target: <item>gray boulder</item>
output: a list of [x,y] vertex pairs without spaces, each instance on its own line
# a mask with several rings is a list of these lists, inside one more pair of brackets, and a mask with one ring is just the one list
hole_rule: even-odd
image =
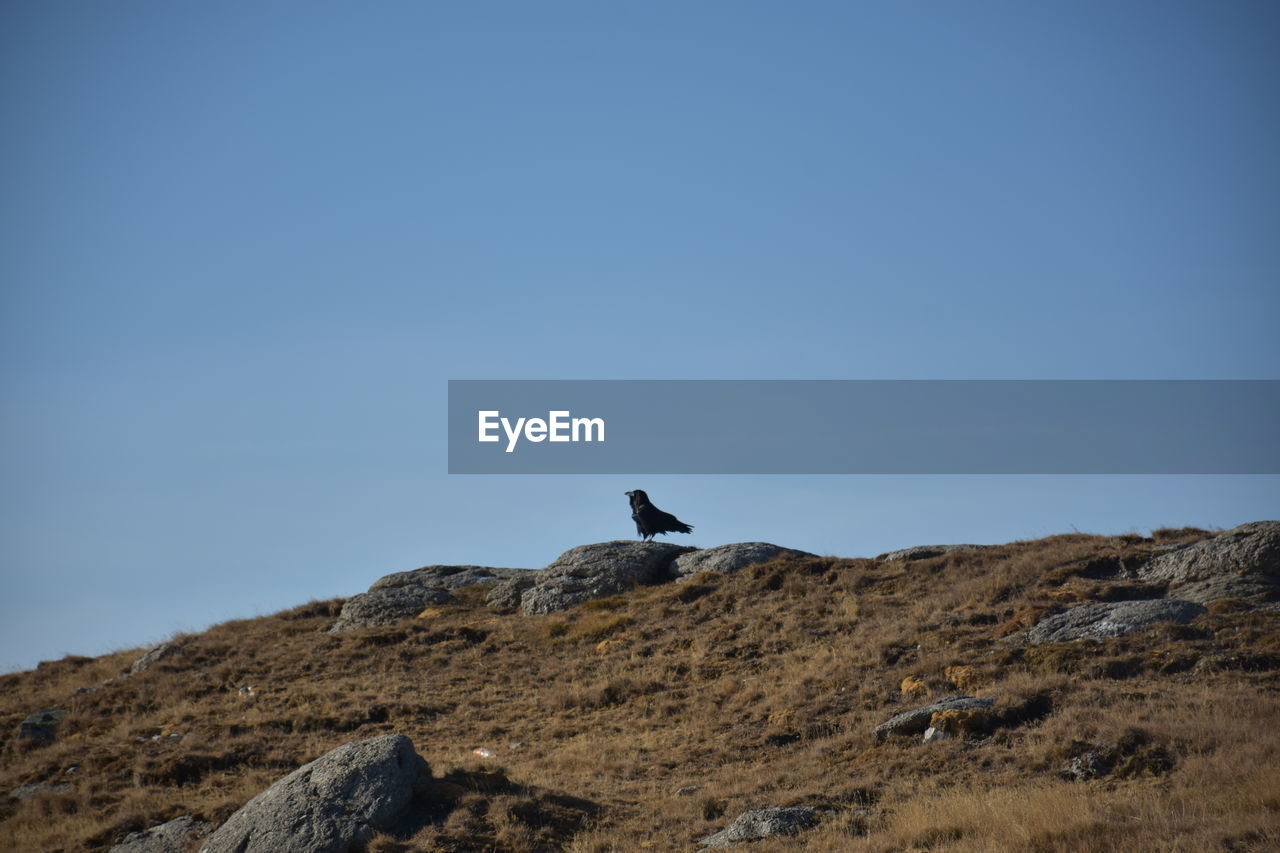
[[71,788],[70,783],[64,782],[60,783],[37,783],[21,785],[9,791],[9,796],[20,801],[30,799],[41,794],[57,794],[69,792]]
[[807,557],[816,556],[806,552],[761,542],[727,544],[711,548],[692,551],[679,556],[673,561],[672,572],[677,580],[682,580],[699,573],[708,571],[723,574],[730,574],[750,565],[765,562],[783,554]]
[[1139,577],[1149,582],[1167,583],[1171,593],[1182,599],[1204,604],[1224,598],[1272,598],[1280,594],[1280,521],[1260,521],[1242,525],[1211,538],[1157,555],[1139,570]]
[[144,671],[153,664],[180,651],[179,646],[174,643],[167,642],[152,648],[134,661],[131,667],[131,673],[135,674]]
[[898,561],[912,561],[932,558],[955,552],[982,550],[990,546],[967,544],[953,544],[949,545],[929,545],[915,546],[885,553],[878,556],[877,560],[893,562]]
[[491,587],[486,599],[486,604],[492,607],[503,609],[516,609],[520,607],[523,593],[534,585],[534,572],[526,571],[520,576],[514,577],[500,582]]
[[609,542],[579,546],[565,552],[550,565],[537,573],[534,585],[522,593],[521,608],[525,613],[545,613],[565,609],[585,601],[617,594],[639,585],[646,585],[670,579],[670,564],[677,556],[689,552],[692,548],[667,543],[618,540]]
[[920,735],[930,728],[930,723],[933,713],[950,710],[967,710],[986,709],[993,705],[994,700],[987,698],[978,698],[961,695],[947,697],[932,704],[901,713],[878,725],[873,731],[873,735],[877,742],[881,742],[893,735]]
[[130,833],[122,842],[111,847],[109,853],[186,853],[190,840],[208,834],[209,825],[190,816],[182,816],[141,832]]
[[328,633],[338,633],[356,628],[386,625],[420,613],[426,606],[452,603],[456,601],[449,591],[475,586],[496,585],[524,574],[528,570],[464,565],[432,565],[413,570],[387,575],[374,582],[366,593],[357,594],[346,601],[338,618]]
[[1103,639],[1120,636],[1163,622],[1187,623],[1206,612],[1206,607],[1194,602],[1175,599],[1146,600],[1111,602],[1081,605],[1042,620],[1024,633],[1027,641],[1033,645],[1054,642],[1064,642],[1082,639]]
[[376,831],[395,832],[411,815],[413,798],[430,776],[426,762],[415,751],[409,738],[398,734],[389,734],[342,746],[291,773],[249,801],[208,838],[201,853],[349,853],[366,843]]
[[704,847],[726,847],[776,836],[794,835],[814,824],[817,817],[817,809],[810,806],[795,806],[754,809],[743,813],[726,828],[698,842]]
[[394,573],[381,578],[369,588],[370,592],[382,589],[408,587],[420,587],[453,590],[480,585],[492,585],[523,574],[528,570],[521,569],[460,565],[433,565],[413,570]]
[[414,616],[430,605],[448,604],[455,601],[454,597],[448,590],[417,586],[404,586],[379,589],[353,596],[345,602],[338,618],[327,632],[332,634],[358,628],[392,624],[404,618]]
[[49,708],[35,712],[22,721],[19,727],[18,736],[19,741],[27,740],[37,743],[49,743],[55,740],[58,728],[70,713],[67,709]]

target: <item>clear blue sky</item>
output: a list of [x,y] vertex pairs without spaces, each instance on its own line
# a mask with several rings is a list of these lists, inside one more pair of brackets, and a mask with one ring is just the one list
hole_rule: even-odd
[[1227,526],[1280,514],[1277,477],[456,477],[444,474],[447,378],[1280,378],[1280,98],[1280,8],[1271,2],[1171,2],[191,3],[10,0],[0,8],[0,379],[0,670],[142,644],[217,622],[362,590],[381,574],[434,562],[540,567],[573,544],[634,536],[623,491],[638,487],[698,527],[692,545],[757,539],[851,557],[931,541],[999,542],[1078,529],[1108,533],[1184,524]]

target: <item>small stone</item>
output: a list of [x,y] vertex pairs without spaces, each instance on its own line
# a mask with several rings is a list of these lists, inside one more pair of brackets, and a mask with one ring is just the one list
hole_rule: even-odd
[[930,726],[925,732],[923,736],[923,742],[928,743],[940,740],[950,739],[952,735],[944,730]]
[[1063,767],[1063,774],[1067,777],[1082,781],[1101,777],[1110,771],[1110,764],[1101,753],[1094,751],[1089,751],[1073,758]]
[[793,835],[813,825],[817,816],[817,809],[809,806],[793,806],[756,809],[744,813],[725,829],[702,840],[699,844],[704,847],[725,847],[775,836]]

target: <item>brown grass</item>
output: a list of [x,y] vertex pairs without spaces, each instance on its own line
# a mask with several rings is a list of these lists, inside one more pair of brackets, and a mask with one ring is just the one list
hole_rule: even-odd
[[[176,638],[183,651],[134,676],[123,675],[139,651],[58,661],[0,679],[0,789],[70,781],[69,790],[0,803],[0,850],[105,850],[128,833],[185,813],[216,823],[287,771],[343,743],[391,730],[406,733],[437,773],[420,832],[409,838],[378,838],[371,850],[615,851],[686,850],[748,808],[809,803],[824,809],[820,826],[792,839],[763,841],[752,850],[887,851],[1263,851],[1280,845],[1280,740],[1276,725],[1280,632],[1275,613],[1220,606],[1192,624],[1096,643],[1024,648],[1011,626],[1076,602],[1116,595],[1153,540],[1069,535],[908,563],[785,557],[729,577],[704,575],[543,616],[495,613],[476,595],[394,626],[326,635],[340,602],[321,602]],[[894,713],[960,690],[997,700],[989,715],[956,724],[956,738],[926,745],[914,738],[875,743],[870,730]],[[17,724],[30,712],[55,705],[72,711],[53,744],[35,747],[16,741]],[[1063,765],[1090,750],[1106,756],[1114,771],[1085,783],[1064,777]],[[1161,541],[1195,541],[1203,530],[1163,531]],[[482,745],[497,755],[479,766],[470,751]]]

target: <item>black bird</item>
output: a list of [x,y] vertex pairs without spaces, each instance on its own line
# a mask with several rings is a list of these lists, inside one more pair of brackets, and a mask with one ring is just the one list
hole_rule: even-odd
[[624,493],[629,497],[632,510],[632,517],[636,524],[638,534],[642,536],[642,541],[651,541],[656,534],[663,534],[672,532],[691,533],[694,526],[683,523],[673,515],[660,510],[651,504],[646,493],[640,489]]

